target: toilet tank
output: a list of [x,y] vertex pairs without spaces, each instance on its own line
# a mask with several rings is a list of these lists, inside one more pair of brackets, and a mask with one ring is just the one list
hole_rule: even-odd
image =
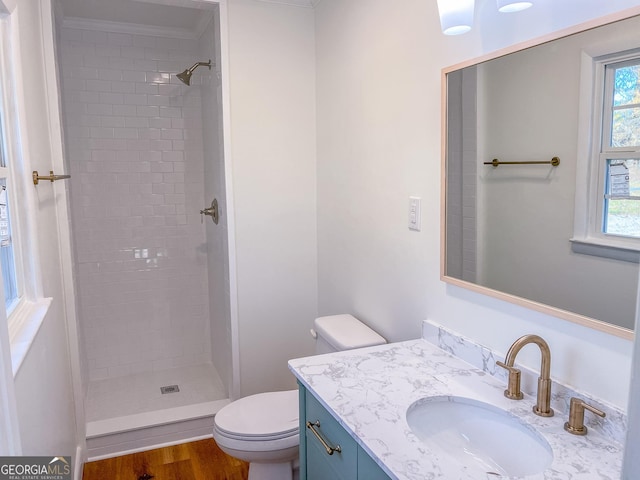
[[351,315],[349,314],[342,314],[316,318],[314,322],[314,330],[310,331],[316,340],[316,354],[327,353],[383,344],[387,343],[384,338]]

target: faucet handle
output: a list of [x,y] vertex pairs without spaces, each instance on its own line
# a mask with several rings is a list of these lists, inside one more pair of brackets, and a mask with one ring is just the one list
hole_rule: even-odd
[[497,361],[496,364],[501,367],[506,369],[509,375],[508,378],[508,388],[504,392],[505,397],[512,399],[519,400],[523,398],[523,395],[520,388],[521,378],[521,373],[520,369],[514,367],[506,364],[500,361]]
[[564,423],[564,429],[568,432],[575,435],[586,435],[588,430],[584,423],[584,413],[585,409],[591,411],[591,412],[604,418],[607,415],[602,411],[586,403],[582,400],[575,397],[571,397],[570,404],[569,421]]

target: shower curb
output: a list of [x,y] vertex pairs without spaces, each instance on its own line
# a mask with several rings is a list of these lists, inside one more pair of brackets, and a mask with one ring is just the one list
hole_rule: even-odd
[[87,450],[88,460],[92,461],[155,448],[169,444],[181,443],[195,439],[211,437],[213,430],[213,420],[216,412],[230,401],[221,400],[187,406],[97,421],[87,423]]

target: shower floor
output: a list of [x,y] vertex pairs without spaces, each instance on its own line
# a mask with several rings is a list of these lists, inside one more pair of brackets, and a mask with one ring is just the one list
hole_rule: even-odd
[[[86,403],[87,437],[99,436],[121,431],[125,431],[213,415],[228,402],[228,396],[218,373],[211,364],[199,365],[93,381],[89,383]],[[162,394],[160,387],[178,385],[180,392]]]

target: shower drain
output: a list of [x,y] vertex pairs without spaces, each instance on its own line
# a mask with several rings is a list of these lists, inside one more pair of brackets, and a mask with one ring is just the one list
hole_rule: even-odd
[[178,385],[167,385],[169,386],[164,386],[160,387],[161,393],[162,394],[176,393],[180,391]]

